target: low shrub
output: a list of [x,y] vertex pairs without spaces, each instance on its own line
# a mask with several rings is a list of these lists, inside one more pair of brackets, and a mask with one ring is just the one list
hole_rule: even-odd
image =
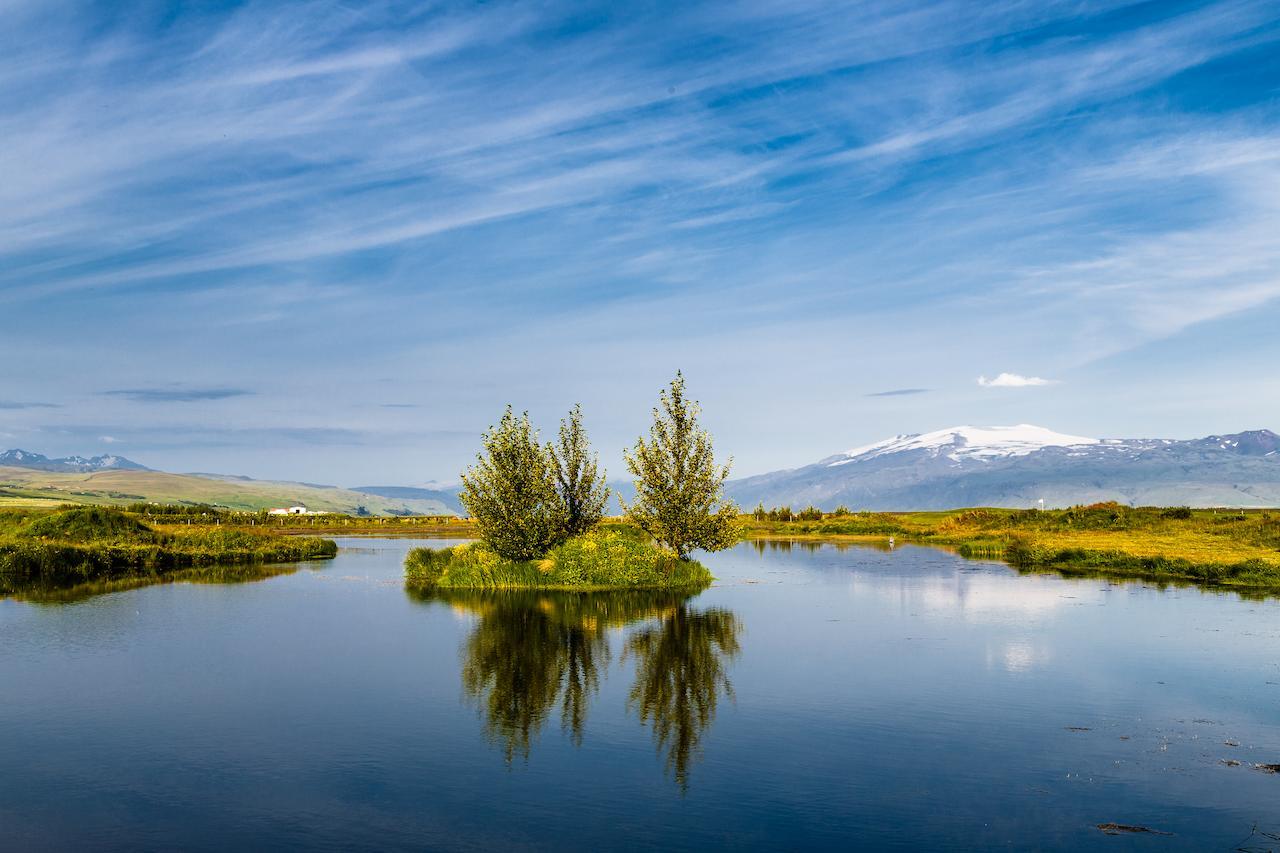
[[95,506],[85,506],[62,510],[35,518],[21,528],[18,534],[23,538],[71,542],[149,543],[158,540],[155,531],[135,518],[118,510]]

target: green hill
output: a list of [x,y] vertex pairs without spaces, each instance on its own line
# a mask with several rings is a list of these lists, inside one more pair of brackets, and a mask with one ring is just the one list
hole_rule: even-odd
[[112,470],[84,473],[43,471],[14,467],[0,467],[0,506],[49,506],[69,503],[121,506],[138,502],[206,504],[224,508],[250,511],[301,504],[313,511],[379,515],[452,515],[457,514],[439,500],[383,496],[334,487],[233,478],[134,470]]

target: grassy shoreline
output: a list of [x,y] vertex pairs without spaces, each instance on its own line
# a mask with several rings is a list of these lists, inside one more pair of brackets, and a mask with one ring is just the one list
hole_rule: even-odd
[[202,571],[216,580],[230,580],[238,568],[330,558],[337,554],[336,543],[325,539],[284,535],[223,525],[179,525],[162,526],[145,523],[136,515],[101,507],[82,507],[51,512],[0,512],[0,594],[16,594],[29,587],[47,588],[129,578],[156,579],[182,572]]
[[[953,511],[825,514],[803,520],[778,521],[746,516],[739,518],[743,540],[778,540],[885,545],[891,535],[898,542],[946,548],[968,558],[1001,560],[1022,571],[1051,571],[1070,576],[1093,576],[1177,582],[1244,590],[1280,592],[1280,510],[1190,510],[1183,508],[1131,508],[1111,503],[1063,510],[962,509]],[[204,507],[144,505],[127,512],[95,508],[0,510],[0,594],[11,594],[26,583],[69,584],[128,577],[157,578],[187,572],[284,563],[333,557],[337,545],[315,534],[473,538],[477,533],[471,521],[447,517],[263,516]],[[460,582],[463,562],[480,574],[458,588],[615,589],[636,582],[625,558],[621,575],[606,572],[601,557],[564,556],[563,566],[578,565],[569,576],[528,563],[495,571],[481,567],[477,550],[456,566],[447,583]],[[124,529],[57,530],[57,522],[40,521],[96,511],[117,513],[141,526]],[[663,573],[650,573],[638,588],[688,588],[711,576],[697,563],[674,580]],[[634,542],[644,539],[622,521],[611,518],[599,531]],[[423,586],[425,576],[421,567],[406,581]]]
[[1057,572],[1062,574],[1183,581],[1199,585],[1260,590],[1280,590],[1280,512],[1265,510],[1190,510],[1186,508],[1133,508],[1111,503],[1061,510],[965,509],[945,512],[857,513],[800,521],[774,521],[745,517],[743,538],[868,543],[885,543],[891,535],[898,542],[948,548],[968,558],[1001,560],[1020,570]]

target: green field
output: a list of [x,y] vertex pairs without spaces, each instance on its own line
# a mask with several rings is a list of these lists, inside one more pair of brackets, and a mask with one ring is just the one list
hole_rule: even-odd
[[439,501],[382,497],[344,489],[300,484],[147,471],[115,470],[86,473],[47,472],[15,467],[0,467],[0,506],[47,507],[71,503],[122,506],[138,502],[192,504],[203,504],[230,509],[248,511],[302,504],[314,511],[349,514],[390,515],[448,515],[453,513]]

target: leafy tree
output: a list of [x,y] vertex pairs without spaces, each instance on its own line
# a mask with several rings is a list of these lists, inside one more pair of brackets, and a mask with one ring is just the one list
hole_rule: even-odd
[[564,515],[562,501],[557,493],[550,455],[539,442],[526,413],[516,417],[509,405],[498,426],[490,428],[483,436],[484,453],[477,455],[477,464],[462,474],[463,489],[459,497],[471,517],[475,520],[482,538],[500,555],[507,559],[526,560],[540,557],[562,538]]
[[568,417],[561,422],[558,442],[550,446],[548,451],[556,482],[556,487],[562,504],[563,520],[562,534],[566,538],[582,534],[594,527],[602,518],[610,490],[605,483],[605,473],[598,473],[598,456],[592,452],[584,430],[580,405],[575,405]]
[[737,506],[723,498],[723,485],[729,474],[729,463],[722,466],[715,464],[710,435],[697,424],[698,404],[685,398],[683,375],[678,371],[668,390],[661,392],[661,410],[654,408],[654,419],[648,442],[642,436],[631,451],[624,453],[628,468],[636,479],[636,499],[631,505],[623,504],[630,520],[683,559],[694,549],[713,551],[730,547],[736,540]]
[[823,512],[812,505],[810,505],[796,515],[797,520],[806,521],[819,521],[823,519]]
[[756,521],[763,521],[768,518],[768,514],[763,505],[762,501],[760,501],[752,514]]

